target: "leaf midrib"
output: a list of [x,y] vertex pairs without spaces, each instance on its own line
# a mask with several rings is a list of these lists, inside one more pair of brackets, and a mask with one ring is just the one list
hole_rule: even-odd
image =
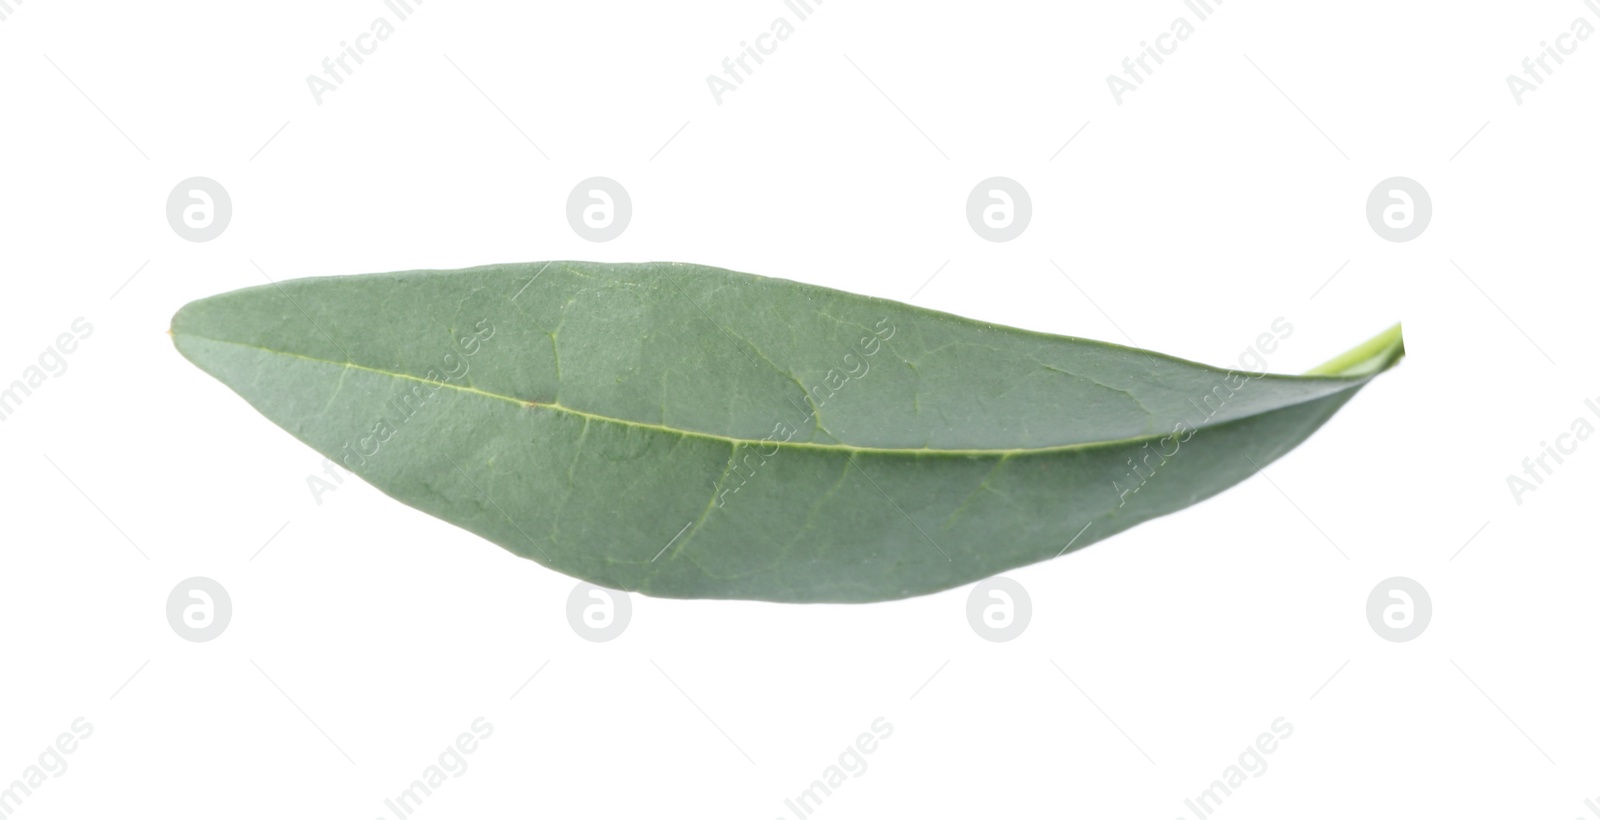
[[[1035,448],[961,449],[867,447],[856,445],[741,438],[613,417],[572,408],[555,402],[541,402],[382,369],[347,361],[333,360],[231,340],[227,340],[173,330],[172,334],[320,364],[345,367],[397,379],[407,380],[515,404],[529,410],[549,409],[588,420],[719,442],[735,446],[763,446],[843,452],[849,454],[875,454],[913,456],[1011,456],[1084,451],[1099,447],[1111,447],[1164,438],[1171,433],[1163,432],[1110,440]],[[1231,423],[1327,398],[1323,395],[1283,405],[1225,422]],[[1352,388],[1364,383],[1366,379],[1352,380]]]

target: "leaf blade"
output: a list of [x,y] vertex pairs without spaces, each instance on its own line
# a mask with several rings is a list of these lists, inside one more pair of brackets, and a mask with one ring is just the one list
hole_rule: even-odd
[[[471,530],[518,554],[599,584],[673,597],[733,597],[788,601],[871,601],[932,592],[1050,557],[1091,521],[1076,549],[1225,489],[1254,471],[1240,453],[1264,465],[1301,441],[1402,352],[1398,329],[1382,344],[1363,346],[1368,373],[1308,377],[1252,376],[1119,346],[998,327],[882,300],[710,268],[664,264],[537,263],[283,282],[193,302],[173,319],[177,348],[295,436],[403,502]],[[1203,434],[1178,442],[1174,426],[1186,413]],[[1150,444],[1168,439],[1174,455],[1150,461]]]

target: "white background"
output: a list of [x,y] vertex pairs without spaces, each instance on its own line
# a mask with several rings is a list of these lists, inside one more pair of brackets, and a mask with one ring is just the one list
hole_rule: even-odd
[[[1579,17],[1600,18],[1581,2],[1273,4],[1230,0],[1119,106],[1105,79],[1188,9],[1180,3],[949,5],[828,1],[719,106],[704,79],[789,8],[773,2],[526,4],[430,0],[319,106],[305,80],[388,9],[376,0],[262,3],[14,1],[0,28],[0,386],[20,376],[80,316],[94,334],[1,425],[0,786],[19,776],[81,715],[95,731],[19,808],[17,817],[374,817],[480,715],[496,729],[417,816],[778,817],[879,716],[895,730],[814,816],[1176,817],[1280,715],[1295,731],[1217,811],[1218,817],[1591,817],[1584,799],[1600,799],[1594,628],[1600,618],[1593,514],[1600,443],[1585,443],[1519,504],[1505,482],[1600,397],[1593,361],[1599,36],[1586,40],[1519,106],[1505,80]],[[323,461],[176,354],[165,329],[187,300],[280,278],[561,258],[700,262],[872,294],[1006,324],[1137,345],[1227,365],[1280,315],[1295,326],[1271,369],[1298,373],[1403,319],[1409,356],[1280,463],[1221,496],[1071,555],[1010,573],[1031,594],[1033,622],[1011,643],[982,641],[966,621],[967,589],[868,607],[633,599],[632,624],[610,644],[580,639],[563,614],[574,582],[350,481],[317,501],[306,484]],[[568,227],[563,207],[573,185],[595,174],[615,178],[632,193],[634,221],[615,242],[590,244]],[[1028,187],[1033,223],[1015,242],[984,242],[965,222],[965,198],[979,180],[999,174]],[[169,591],[191,575],[214,578],[232,594],[233,622],[209,644],[179,640],[163,614]],[[1413,242],[1386,242],[1366,223],[1365,199],[1380,179],[1413,177],[1432,194],[1432,224]],[[191,244],[166,223],[166,196],[190,176],[213,177],[231,193],[235,215],[220,239]],[[1390,576],[1413,577],[1432,594],[1432,625],[1409,643],[1381,640],[1364,615],[1369,591]]]

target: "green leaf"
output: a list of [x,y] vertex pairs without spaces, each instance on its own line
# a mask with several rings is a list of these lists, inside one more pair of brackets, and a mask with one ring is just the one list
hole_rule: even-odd
[[800,283],[692,265],[554,262],[297,280],[196,300],[174,316],[172,334],[179,350],[285,430],[396,499],[552,568],[603,586],[662,596],[809,602],[868,602],[931,593],[1050,558],[1200,501],[1248,477],[1304,440],[1372,378],[1404,355],[1399,325],[1303,378],[1221,369],[1122,346],[1014,329]]

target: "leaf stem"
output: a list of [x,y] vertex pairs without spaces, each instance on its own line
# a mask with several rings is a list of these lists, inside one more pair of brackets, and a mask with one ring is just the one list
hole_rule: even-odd
[[1305,376],[1357,377],[1369,375],[1387,369],[1405,355],[1401,324],[1397,323],[1381,333],[1327,362],[1306,372]]

